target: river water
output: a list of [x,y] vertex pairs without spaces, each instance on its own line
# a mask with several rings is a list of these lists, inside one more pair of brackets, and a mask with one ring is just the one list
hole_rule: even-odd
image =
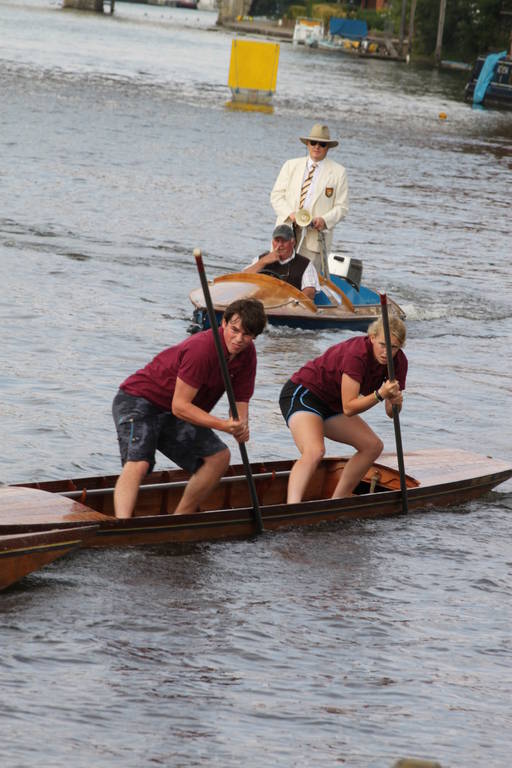
[[[208,276],[240,268],[266,247],[274,220],[268,196],[281,162],[302,152],[298,138],[321,118],[341,143],[331,154],[348,168],[351,212],[336,231],[336,248],[364,260],[364,283],[390,294],[408,313],[410,375],[401,423],[405,449],[461,446],[510,461],[512,286],[510,267],[512,114],[473,109],[463,102],[464,76],[378,61],[363,61],[282,44],[273,114],[235,112],[225,108],[232,33],[216,30],[212,13],[117,3],[114,17],[60,10],[58,3],[34,1],[1,3],[0,238],[2,357],[0,412],[2,424],[1,483],[117,471],[119,464],[109,405],[120,381],[164,347],[185,337],[192,312],[187,293],[198,284],[192,250],[202,248]],[[265,535],[256,540],[195,546],[83,552],[32,575],[1,596],[0,729],[4,764],[22,767],[254,766],[384,768],[405,755],[436,759],[446,766],[509,768],[511,702],[512,482],[483,499],[447,512]],[[277,392],[292,370],[347,334],[272,329],[258,340],[259,366],[248,453],[253,460],[297,455],[277,409]],[[390,451],[394,445],[392,423],[376,408],[368,417]]]

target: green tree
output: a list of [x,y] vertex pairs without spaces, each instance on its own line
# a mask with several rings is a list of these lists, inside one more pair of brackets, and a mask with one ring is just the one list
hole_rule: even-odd
[[[508,38],[511,18],[502,13],[511,2],[500,0],[447,0],[443,42],[443,56],[471,60],[479,54],[506,46]],[[430,56],[435,51],[439,13],[439,0],[417,0],[415,20],[415,43],[413,51]],[[402,0],[393,0],[393,12],[395,19],[400,12]]]
[[[446,11],[442,50],[444,58],[452,58],[472,61],[480,54],[495,50],[509,49],[509,37],[512,24],[512,0],[446,0]],[[436,45],[440,0],[417,0],[415,17],[413,53],[429,56],[433,56]],[[403,0],[389,0],[390,9],[386,14],[360,10],[361,0],[349,0],[337,4],[337,8],[343,8],[352,17],[366,18],[370,27],[377,28],[392,26],[391,33],[399,34]],[[254,15],[283,16],[290,5],[302,4],[311,12],[312,0],[253,0],[250,13]],[[411,0],[405,0],[408,15],[411,7]],[[409,19],[407,14],[405,33],[407,35]]]

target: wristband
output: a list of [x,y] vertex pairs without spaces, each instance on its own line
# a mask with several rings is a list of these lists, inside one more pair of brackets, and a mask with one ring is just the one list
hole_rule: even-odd
[[378,402],[383,402],[384,399],[380,394],[377,389],[374,392],[375,397]]

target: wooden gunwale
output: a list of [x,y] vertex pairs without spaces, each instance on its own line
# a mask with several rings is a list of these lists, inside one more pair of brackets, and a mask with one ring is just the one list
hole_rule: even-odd
[[[82,539],[78,538],[72,538],[72,532],[77,530],[75,525],[63,531],[67,535],[64,540],[45,543],[43,544],[35,544],[16,542],[15,540],[19,538],[27,538],[33,535],[38,535],[37,532],[28,532],[24,534],[0,536],[0,560],[21,555],[42,553],[65,549],[66,551],[81,544]],[[40,535],[47,534],[55,529],[46,529],[40,532]]]
[[[228,282],[245,283],[260,286],[263,290],[263,295],[258,297],[266,304],[266,300],[277,290],[279,295],[278,298],[301,303],[312,313],[317,313],[318,306],[300,290],[296,288],[292,285],[273,276],[261,273],[249,273],[241,272],[239,273],[231,273],[215,278],[211,284],[212,287],[219,284]],[[219,307],[225,308],[230,302],[228,300],[227,304],[220,302],[216,302],[216,309]]]

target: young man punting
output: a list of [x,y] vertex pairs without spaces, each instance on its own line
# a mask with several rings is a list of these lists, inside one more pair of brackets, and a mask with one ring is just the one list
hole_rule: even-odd
[[215,486],[229,465],[230,455],[229,449],[213,430],[232,434],[239,443],[249,440],[248,407],[254,388],[256,369],[256,351],[253,341],[264,329],[266,321],[263,305],[255,299],[234,301],[226,308],[219,333],[233,387],[239,419],[217,417],[210,413],[225,391],[223,378],[211,329],[197,334],[174,346],[161,351],[154,359],[123,382],[113,402],[113,415],[117,432],[123,468],[115,487],[114,502],[116,518],[129,518],[133,514],[141,481],[154,468],[156,449],[192,475],[174,514],[185,514],[197,511],[199,504]]

